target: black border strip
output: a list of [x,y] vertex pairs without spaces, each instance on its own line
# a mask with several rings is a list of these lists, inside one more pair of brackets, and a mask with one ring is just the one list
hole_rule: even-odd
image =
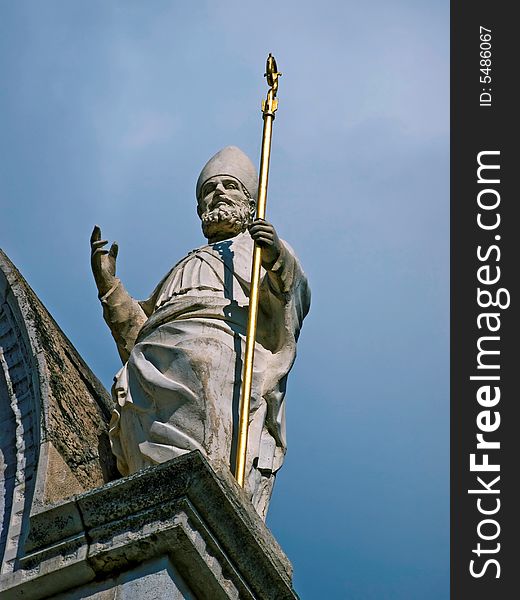
[[[520,572],[519,556],[520,468],[520,396],[517,372],[520,380],[520,354],[517,339],[520,335],[518,314],[520,269],[518,265],[520,234],[515,216],[520,202],[520,153],[516,147],[515,130],[520,130],[513,106],[518,68],[513,68],[520,54],[515,47],[518,26],[512,15],[514,4],[503,1],[460,0],[451,4],[451,600],[498,600],[516,597]],[[491,61],[488,82],[480,51],[485,52],[487,37],[480,38],[480,26],[491,30]],[[503,306],[485,307],[478,304],[478,287],[489,292]],[[480,465],[487,453],[489,464],[500,466],[500,471],[470,470],[471,453]],[[477,449],[477,433],[487,442],[500,442],[500,449]],[[483,169],[478,182],[478,153],[493,151],[501,154],[481,154],[481,162],[501,167],[497,169]],[[492,230],[479,227],[477,219],[480,212],[483,225],[494,225],[500,214],[500,224]],[[495,284],[478,282],[478,269],[488,266],[480,271],[481,279],[494,280],[500,268],[500,278]],[[482,350],[498,350],[500,354],[482,354],[478,369],[478,339]],[[480,203],[491,206],[495,198],[499,203],[495,209],[482,209],[477,202],[481,192]],[[471,376],[499,376],[500,380],[470,380]],[[500,400],[494,407],[495,386],[500,388]],[[486,313],[496,313],[499,317],[480,317],[480,330],[478,317]],[[481,305],[487,304],[488,294],[481,293]],[[498,327],[498,318],[501,324],[497,331],[490,331],[488,325]],[[490,488],[487,492],[478,477]],[[467,490],[481,490],[472,495]],[[480,389],[482,402],[477,401]],[[486,396],[487,385],[491,395]],[[509,294],[510,306],[506,307]]]

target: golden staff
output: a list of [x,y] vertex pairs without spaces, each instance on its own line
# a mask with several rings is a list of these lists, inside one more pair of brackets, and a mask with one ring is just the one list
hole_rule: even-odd
[[[249,310],[241,394],[239,426],[235,476],[239,485],[244,487],[251,393],[254,353],[256,334],[261,261],[261,247],[254,242]],[[278,105],[276,97],[278,86],[278,78],[282,75],[277,70],[276,61],[270,53],[267,59],[265,76],[269,87],[266,100],[262,101],[263,127],[262,145],[256,213],[257,218],[265,219],[270,153],[271,149],[272,127]]]

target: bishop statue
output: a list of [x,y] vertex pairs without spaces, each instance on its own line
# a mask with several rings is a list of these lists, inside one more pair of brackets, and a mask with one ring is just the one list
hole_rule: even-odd
[[116,375],[112,391],[116,407],[110,425],[110,439],[120,473],[126,476],[144,467],[167,461],[187,452],[198,450],[214,464],[220,463],[233,470],[237,443],[237,424],[251,279],[251,260],[254,242],[262,248],[262,263],[246,463],[245,490],[260,516],[265,518],[276,474],[282,465],[286,451],[285,401],[287,378],[296,356],[296,344],[304,318],[309,310],[310,292],[306,277],[291,247],[279,238],[273,224],[255,217],[258,175],[250,159],[237,147],[229,146],[216,153],[202,169],[196,185],[197,211],[207,243],[185,255],[163,278],[147,300],[137,301],[131,297],[116,274],[117,247],[115,243],[107,250],[99,228],[95,226],[91,239],[91,264],[105,318],[115,340],[124,367]]

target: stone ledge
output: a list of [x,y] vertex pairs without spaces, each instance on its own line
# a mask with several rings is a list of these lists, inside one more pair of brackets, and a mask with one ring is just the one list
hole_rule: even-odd
[[79,587],[93,581],[105,581],[137,568],[143,562],[167,556],[194,594],[203,599],[293,600],[297,597],[291,586],[292,569],[290,563],[225,466],[216,474],[205,458],[196,451],[77,496],[33,515],[24,558],[20,569],[2,579],[0,598],[7,600],[18,598],[44,599]]

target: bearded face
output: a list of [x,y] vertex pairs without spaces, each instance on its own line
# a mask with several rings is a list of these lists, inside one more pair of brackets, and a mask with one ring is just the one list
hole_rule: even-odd
[[203,233],[210,243],[233,237],[244,231],[251,222],[254,214],[254,203],[247,195],[240,182],[231,176],[224,175],[213,177],[204,183],[198,205],[198,213],[201,219]]
[[[248,206],[243,203],[235,205],[222,205],[218,206],[212,210],[208,210],[201,215],[202,227],[203,232],[206,238],[211,241],[217,237],[224,239],[237,235],[245,230],[251,221],[250,212]],[[225,238],[220,236],[225,234]]]

